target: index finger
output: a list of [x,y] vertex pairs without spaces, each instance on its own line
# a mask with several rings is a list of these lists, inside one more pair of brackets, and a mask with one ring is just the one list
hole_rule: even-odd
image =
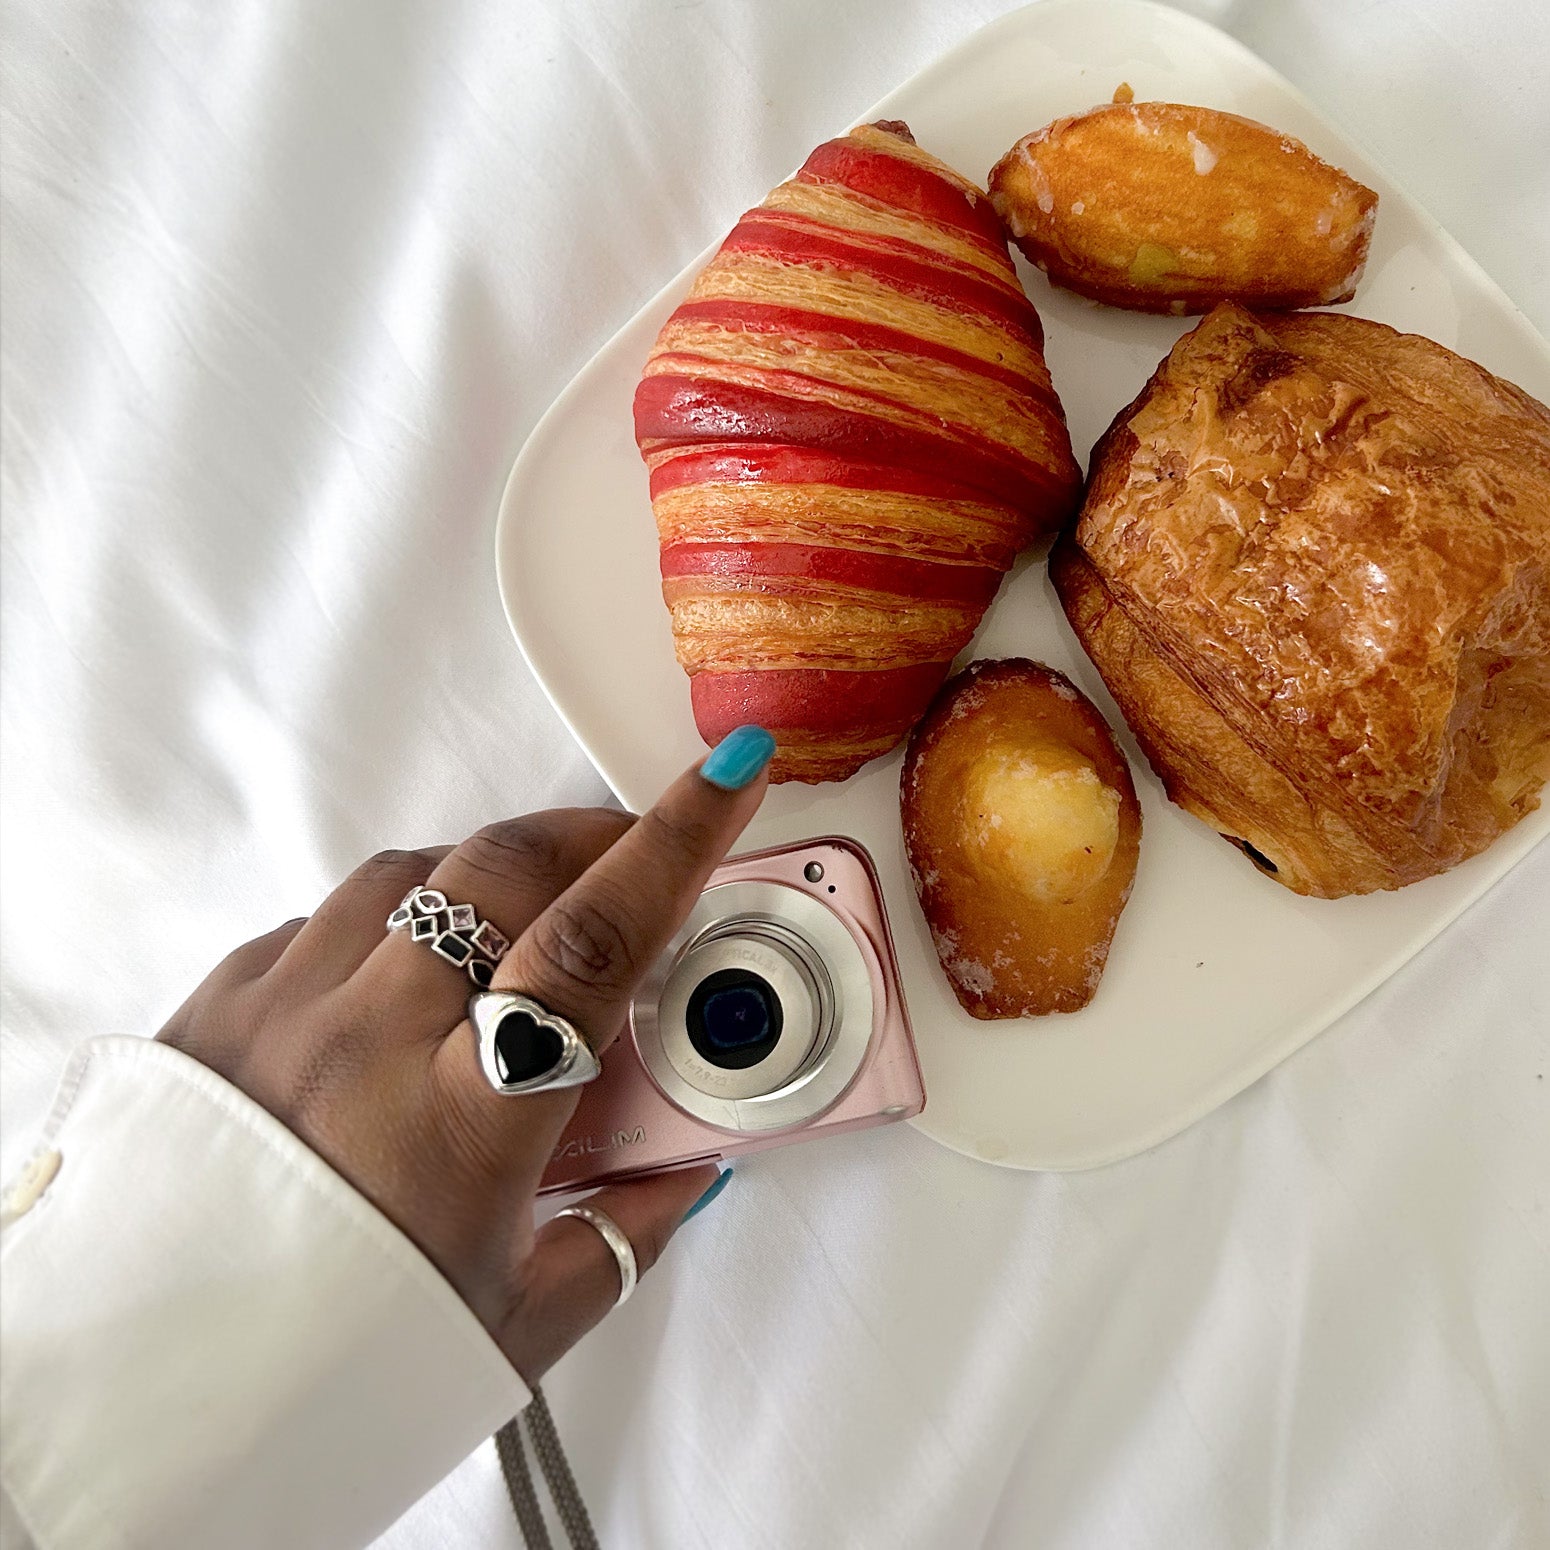
[[758,809],[767,784],[766,768],[775,748],[774,739],[761,728],[749,726],[732,731],[700,765],[687,772],[578,879],[534,920],[500,961],[492,988],[520,991],[576,1025],[598,1053],[611,1042],[622,1026],[631,992],[686,919],[709,878]]

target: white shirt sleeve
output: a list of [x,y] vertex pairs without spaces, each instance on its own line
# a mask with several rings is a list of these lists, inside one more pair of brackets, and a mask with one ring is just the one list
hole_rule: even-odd
[[73,1059],[33,1159],[6,1197],[7,1224],[0,1242],[0,1467],[7,1519],[41,1550],[126,1550],[130,1547],[346,1547],[366,1544],[530,1399],[526,1386],[455,1292],[413,1243],[260,1106],[197,1061],[149,1039],[117,1037],[90,1041]]

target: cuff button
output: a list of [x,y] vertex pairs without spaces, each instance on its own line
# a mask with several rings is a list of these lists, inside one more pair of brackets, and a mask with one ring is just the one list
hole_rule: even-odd
[[28,1162],[15,1179],[0,1203],[0,1214],[7,1223],[25,1215],[45,1192],[59,1171],[62,1159],[59,1151],[50,1149],[37,1154]]

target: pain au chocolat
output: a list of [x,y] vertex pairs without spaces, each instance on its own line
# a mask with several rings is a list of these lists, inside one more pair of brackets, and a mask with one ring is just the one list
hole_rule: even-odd
[[1327,897],[1399,887],[1443,871],[1484,849],[1534,807],[1550,766],[1550,410],[1521,390],[1430,340],[1342,314],[1258,315],[1223,304],[1177,345],[1095,449],[1081,518],[1052,554],[1052,574],[1067,615],[1172,799],[1220,831],[1277,881],[1298,893]]
[[1081,481],[1044,359],[1041,324],[1018,279],[988,196],[914,143],[905,125],[883,122],[819,147],[795,176],[742,218],[660,332],[635,396],[635,425],[658,525],[663,589],[699,732],[711,743],[743,721],[765,725],[778,739],[772,779],[839,780],[895,745],[918,718],[978,623],[1018,550],[1051,537],[1073,511]]

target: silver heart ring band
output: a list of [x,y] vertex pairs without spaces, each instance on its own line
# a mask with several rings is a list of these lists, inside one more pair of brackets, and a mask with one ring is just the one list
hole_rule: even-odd
[[463,969],[477,988],[468,1000],[468,1016],[476,1036],[481,1070],[492,1088],[502,1095],[519,1095],[589,1083],[601,1073],[599,1060],[578,1028],[531,997],[514,990],[490,988],[495,969],[510,948],[510,940],[468,904],[453,904],[441,891],[423,886],[412,889],[387,920],[388,932],[404,931],[455,967]]

